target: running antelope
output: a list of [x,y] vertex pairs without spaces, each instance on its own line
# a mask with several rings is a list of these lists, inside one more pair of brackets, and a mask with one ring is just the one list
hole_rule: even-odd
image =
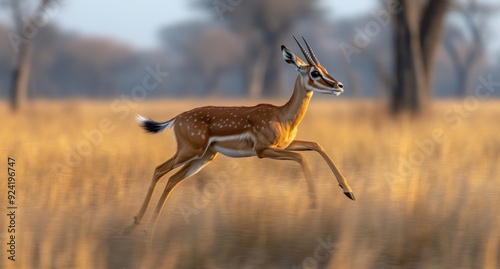
[[305,160],[300,153],[293,151],[315,151],[319,153],[330,167],[345,195],[350,199],[355,200],[352,190],[345,178],[321,146],[315,142],[295,140],[298,126],[305,114],[313,92],[328,94],[340,95],[343,91],[343,84],[332,77],[319,62],[306,40],[302,38],[308,50],[307,52],[294,37],[307,62],[305,62],[295,55],[285,46],[281,46],[282,56],[286,63],[293,65],[298,72],[293,93],[289,101],[281,107],[268,104],[261,104],[251,107],[221,107],[209,106],[197,108],[183,113],[165,122],[158,122],[138,116],[141,125],[148,133],[157,133],[169,128],[173,128],[177,145],[177,151],[173,157],[155,168],[154,174],[143,204],[133,224],[126,229],[127,234],[140,223],[148,207],[155,187],[161,178],[173,169],[181,167],[175,174],[170,177],[152,216],[150,224],[151,234],[154,230],[159,215],[170,193],[180,182],[198,172],[216,157],[219,153],[233,158],[254,156],[279,160],[291,160],[300,164],[305,175],[312,208],[316,202],[315,190],[309,169]]

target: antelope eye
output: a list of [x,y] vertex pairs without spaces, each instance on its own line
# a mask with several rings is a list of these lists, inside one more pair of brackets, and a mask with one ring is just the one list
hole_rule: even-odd
[[322,75],[317,71],[313,71],[312,73],[311,71],[311,76],[314,78],[316,78]]

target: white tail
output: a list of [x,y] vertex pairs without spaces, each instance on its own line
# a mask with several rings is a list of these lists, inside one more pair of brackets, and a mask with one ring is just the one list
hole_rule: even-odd
[[156,133],[161,132],[168,128],[172,127],[175,122],[175,118],[165,122],[157,122],[144,117],[137,114],[136,118],[139,123],[140,123],[142,128],[147,132],[152,133]]

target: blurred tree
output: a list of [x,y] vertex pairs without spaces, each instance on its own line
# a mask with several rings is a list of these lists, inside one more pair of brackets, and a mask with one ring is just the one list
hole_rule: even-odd
[[199,35],[203,28],[207,26],[200,22],[190,21],[178,24],[177,24],[163,28],[159,31],[159,37],[161,41],[164,52],[168,55],[169,61],[175,67],[172,78],[177,82],[176,91],[176,95],[183,96],[193,94],[196,90],[196,82],[194,78],[189,76],[193,71],[192,64],[190,61],[190,56],[186,49],[190,42],[190,41],[194,39],[194,36]]
[[[37,97],[52,98],[84,97],[89,98],[107,98],[124,94],[130,96],[134,87],[139,86],[147,73],[146,66],[154,67],[159,63],[161,71],[170,69],[163,53],[154,50],[148,51],[138,51],[125,44],[107,38],[85,37],[80,37],[72,33],[63,32],[54,24],[49,23],[37,31],[37,35],[30,42],[33,52],[30,63],[31,74],[29,80],[30,87],[25,94],[28,99]],[[7,38],[0,38],[0,96],[9,99],[11,92],[9,85],[12,80],[12,70],[17,56],[14,52],[11,44]],[[163,91],[167,84],[161,84],[153,90],[147,92],[147,98],[169,94]],[[0,25],[0,37],[13,33],[12,28]]]
[[36,6],[33,10],[32,14],[27,14],[28,5],[33,3],[33,1],[17,0],[4,0],[1,2],[2,6],[10,8],[13,16],[13,32],[10,32],[7,36],[13,49],[17,56],[14,68],[12,72],[11,79],[10,106],[12,111],[16,111],[21,108],[25,100],[29,82],[31,67],[31,50],[32,52],[31,40],[36,34],[39,28],[46,24],[46,9],[56,0],[40,0],[36,2]]
[[391,99],[391,111],[395,114],[405,111],[416,113],[420,111],[421,107],[430,101],[431,95],[430,88],[432,77],[434,58],[437,47],[441,39],[444,18],[447,10],[450,4],[450,0],[424,0],[420,1],[402,0],[398,2],[401,6],[401,11],[395,14],[394,26],[395,76]]
[[487,37],[492,33],[488,33],[488,22],[491,17],[500,10],[500,6],[474,0],[465,0],[463,1],[456,1],[453,6],[453,10],[462,18],[465,26],[465,32],[462,26],[450,25],[445,33],[444,44],[447,52],[451,60],[456,73],[458,92],[459,96],[464,97],[469,94],[468,89],[470,89],[470,77],[473,70],[476,66],[479,60],[484,56]]
[[176,63],[176,71],[183,79],[184,83],[181,84],[182,91],[181,95],[190,95],[194,94],[209,95],[214,95],[218,93],[222,90],[221,83],[228,73],[237,68],[245,58],[245,45],[239,35],[236,34],[225,26],[219,24],[209,23],[188,23],[165,28],[161,31],[160,35],[167,53],[180,59],[170,59]]
[[195,64],[204,82],[203,91],[204,95],[213,95],[218,91],[223,75],[230,71],[235,64],[239,64],[244,57],[244,45],[241,40],[232,32],[219,27],[204,29],[201,34],[195,37],[193,41],[189,44],[188,49],[190,57]]
[[317,0],[292,0],[284,2],[280,1],[258,0],[221,0],[217,1],[209,0],[198,0],[200,4],[230,26],[241,38],[246,46],[246,58],[240,66],[243,74],[245,87],[249,95],[255,96],[277,96],[283,88],[283,66],[280,51],[280,46],[284,40],[289,40],[294,26],[299,22],[304,19],[318,14],[316,7]]
[[[7,39],[8,38],[0,38],[0,94],[0,98],[8,99],[9,95],[6,88],[9,83],[12,70],[12,67],[14,60],[12,49]],[[0,37],[6,37],[10,30],[6,25],[0,25]]]

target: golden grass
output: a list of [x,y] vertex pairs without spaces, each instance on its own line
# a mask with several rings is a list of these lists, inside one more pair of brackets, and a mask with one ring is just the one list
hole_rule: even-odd
[[[4,104],[0,106],[2,129],[0,136],[2,201],[3,206],[6,201],[6,158],[11,155],[17,162],[17,198],[16,262],[6,260],[6,217],[1,218],[2,251],[0,268],[287,268],[498,268],[500,264],[500,219],[497,208],[500,203],[500,102],[483,102],[466,117],[442,118],[447,110],[460,101],[440,102],[422,118],[391,119],[380,104],[358,102],[313,100],[309,111],[300,127],[298,138],[321,143],[349,180],[358,200],[353,203],[343,195],[328,167],[317,153],[304,153],[311,164],[319,199],[317,209],[310,210],[305,181],[297,163],[255,159],[231,159],[221,156],[197,175],[185,181],[173,192],[162,213],[153,241],[149,243],[139,227],[132,235],[123,235],[123,229],[131,223],[145,195],[154,167],[171,156],[176,148],[171,134],[146,135],[132,118],[138,113],[157,119],[167,119],[187,109],[204,104],[243,103],[239,101],[172,101],[143,103],[130,107],[104,102],[36,102],[23,114],[11,115]],[[102,140],[92,144],[84,133],[98,129],[105,118]],[[440,130],[444,138],[422,150],[417,141],[430,141],[432,133]],[[82,159],[68,159],[70,155],[83,150]],[[165,184],[163,180],[153,198],[153,204]],[[193,212],[187,219],[181,212]]]

